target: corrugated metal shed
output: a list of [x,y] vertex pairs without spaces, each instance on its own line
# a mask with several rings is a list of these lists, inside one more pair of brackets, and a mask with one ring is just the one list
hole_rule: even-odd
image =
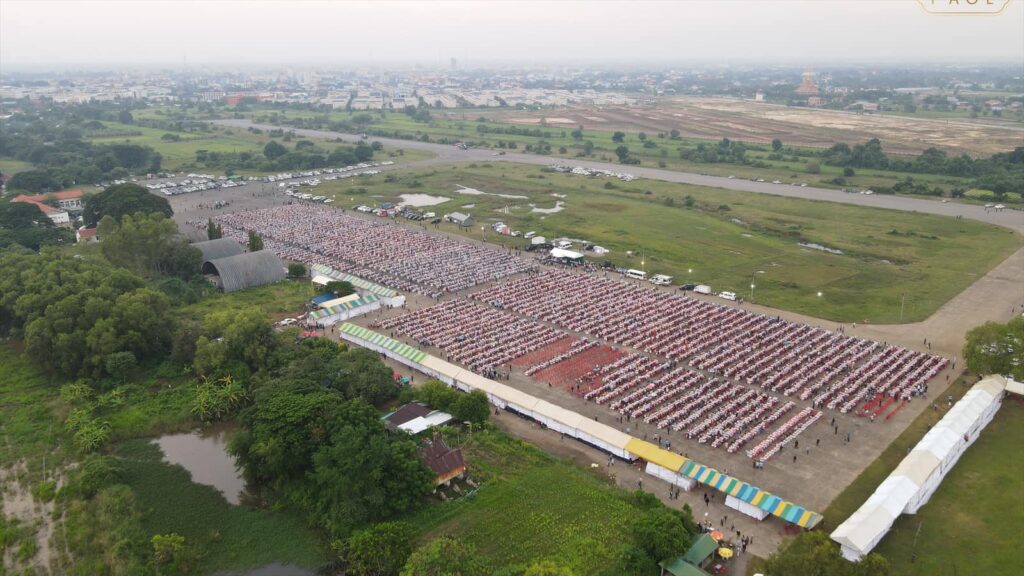
[[192,246],[200,250],[202,254],[202,263],[217,259],[238,255],[246,252],[239,243],[229,238],[220,238],[218,239],[192,243]]
[[207,274],[216,274],[220,279],[220,285],[225,292],[230,292],[276,282],[285,278],[284,264],[275,253],[265,250],[255,252],[245,253],[204,262],[202,273]]

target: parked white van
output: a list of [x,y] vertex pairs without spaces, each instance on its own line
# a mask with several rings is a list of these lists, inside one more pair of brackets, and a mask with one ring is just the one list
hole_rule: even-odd
[[625,277],[629,278],[641,280],[646,280],[646,272],[639,270],[632,269],[628,269],[625,273]]
[[697,285],[693,290],[694,292],[707,295],[713,294],[712,293],[711,287],[706,285]]
[[661,274],[657,274],[651,277],[650,282],[653,284],[661,286],[667,286],[671,285],[673,277]]
[[724,299],[732,301],[736,301],[737,295],[733,292],[723,291],[718,294],[718,296]]

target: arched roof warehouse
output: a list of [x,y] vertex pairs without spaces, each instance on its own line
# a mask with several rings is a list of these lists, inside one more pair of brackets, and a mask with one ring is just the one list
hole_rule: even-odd
[[237,242],[229,238],[220,238],[216,239],[193,243],[192,246],[200,250],[202,254],[201,262],[205,263],[212,260],[238,255],[245,252],[242,246]]
[[207,261],[203,263],[202,274],[214,274],[220,277],[220,286],[225,292],[229,292],[263,285],[275,282],[285,278],[284,264],[275,253],[265,250],[255,252],[245,253]]

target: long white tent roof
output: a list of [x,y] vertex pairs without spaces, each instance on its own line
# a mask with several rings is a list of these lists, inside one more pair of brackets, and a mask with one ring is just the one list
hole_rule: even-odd
[[908,510],[918,494],[929,494],[927,485],[933,474],[947,472],[946,465],[955,462],[962,450],[962,444],[968,441],[968,434],[976,427],[984,424],[985,415],[996,408],[1006,387],[1007,380],[999,376],[989,376],[978,383],[932,428],[858,510],[832,532],[831,538],[844,546],[844,556],[852,559],[868,554],[888,531],[897,517]]

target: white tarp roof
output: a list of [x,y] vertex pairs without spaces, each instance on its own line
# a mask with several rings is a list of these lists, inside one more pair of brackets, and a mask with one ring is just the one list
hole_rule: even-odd
[[843,545],[856,551],[862,555],[867,554],[889,529],[896,519],[882,507],[864,505],[848,519],[837,527],[835,531],[831,534],[831,538]]
[[1010,393],[1013,393],[1019,395],[1024,395],[1024,383],[1016,381],[1012,379],[1006,379],[1005,390]]
[[917,450],[912,452],[906,456],[892,473],[893,477],[905,477],[914,483],[919,486],[924,486],[931,475],[940,465],[939,459],[934,455],[927,451],[921,451]]
[[830,537],[844,546],[844,556],[853,559],[847,549],[857,558],[870,552],[888,531],[895,520],[921,492],[928,489],[928,483],[934,474],[941,473],[945,464],[954,461],[966,433],[974,427],[984,422],[985,415],[992,410],[1007,382],[999,376],[989,376],[977,384],[935,425],[857,511],[834,530]]
[[563,249],[559,248],[552,248],[549,253],[551,257],[556,258],[579,259],[584,257],[584,255],[578,252]]
[[347,296],[337,298],[323,302],[318,305],[321,309],[325,309],[335,307],[354,300],[358,300],[361,296],[357,293],[354,293]]
[[425,416],[415,418],[398,426],[398,428],[406,431],[414,435],[424,431],[432,427],[442,425],[454,419],[453,415],[437,410],[433,410]]
[[328,276],[318,273],[312,278],[312,282],[316,284],[324,286],[333,280],[333,279]]
[[951,451],[952,452],[958,443],[962,441],[962,437],[947,428],[935,427],[927,433],[914,449],[916,451],[927,451],[943,462]]
[[884,508],[894,519],[901,514],[918,490],[918,486],[908,478],[904,476],[889,476],[882,483],[871,497],[865,502],[865,506],[879,506]]

